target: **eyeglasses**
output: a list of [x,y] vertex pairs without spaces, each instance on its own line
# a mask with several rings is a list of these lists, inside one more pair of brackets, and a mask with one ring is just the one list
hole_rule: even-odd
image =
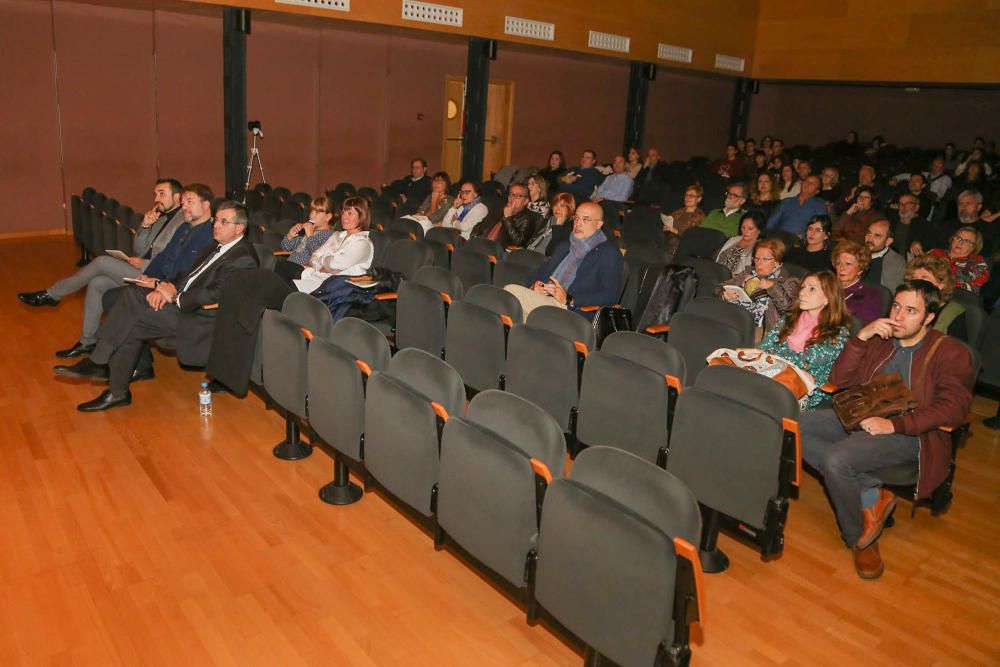
[[754,257],[754,261],[757,262],[772,262],[776,261],[774,257]]
[[959,236],[955,236],[952,240],[960,244],[965,245],[974,246],[976,241]]
[[231,225],[240,224],[233,220],[228,220],[217,215],[213,218],[213,222],[218,223],[224,225]]
[[592,218],[588,216],[583,216],[575,215],[572,220],[575,222],[579,221],[588,224],[598,222],[603,222],[603,219]]
[[528,195],[515,193],[511,193],[507,196],[512,199],[524,199],[528,197]]
[[465,189],[458,191],[463,195],[468,195],[475,194],[475,190],[463,190]]
[[727,192],[726,195],[727,198],[733,198],[740,199],[744,198],[744,195],[731,192]]
[[310,207],[310,211],[312,212],[319,213],[330,213],[330,211],[324,208]]

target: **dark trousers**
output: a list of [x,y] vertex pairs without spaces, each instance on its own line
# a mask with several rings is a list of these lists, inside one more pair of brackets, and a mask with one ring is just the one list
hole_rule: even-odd
[[279,258],[276,262],[274,268],[274,272],[286,282],[290,286],[294,287],[292,281],[301,277],[304,267],[301,265],[291,261],[286,258]]
[[147,341],[163,338],[172,338],[176,335],[179,311],[173,304],[168,304],[158,311],[153,310],[146,301],[147,289],[134,287],[121,289],[118,300],[97,332],[97,343],[89,359],[98,364],[108,364],[110,368],[110,391],[118,397],[127,390],[140,355]]
[[840,526],[842,538],[849,548],[855,545],[863,530],[861,493],[865,490],[882,484],[868,472],[896,464],[917,462],[919,454],[919,442],[916,437],[896,434],[874,436],[862,431],[847,432],[831,408],[800,414],[800,425],[803,459],[821,473]]
[[[134,290],[141,289],[144,295],[149,291],[131,286],[126,286],[110,290],[104,293],[102,301],[102,305],[104,313],[110,313],[121,296],[127,290]],[[153,371],[153,358],[149,343],[144,342],[134,369],[135,373],[144,373]]]

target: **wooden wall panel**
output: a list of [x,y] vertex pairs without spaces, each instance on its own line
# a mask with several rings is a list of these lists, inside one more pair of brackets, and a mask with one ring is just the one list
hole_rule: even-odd
[[221,10],[217,16],[193,15],[157,10],[155,14],[156,38],[156,122],[158,142],[158,176],[178,178],[182,183],[198,181],[208,185],[219,195],[223,195],[225,186],[224,165]]
[[[28,0],[0,0],[0,41],[7,55],[0,59],[0,85],[4,92],[0,97],[0,143],[3,153],[0,163],[0,201],[8,202],[8,214],[0,218],[0,233],[62,229],[68,228],[68,216],[64,213],[59,128],[56,100],[52,27],[49,4]],[[20,201],[34,202],[29,210],[12,204]],[[83,184],[73,184],[75,191],[82,189]]]
[[990,0],[957,0],[944,3],[933,0],[829,0],[823,3],[802,3],[795,0],[760,0],[753,72],[757,78],[844,81],[983,83],[992,84],[1000,83],[1000,5]]
[[71,192],[91,184],[135,208],[150,201],[150,188],[156,174],[156,155],[153,104],[153,12],[115,7],[91,6],[57,0],[53,4],[55,39],[58,68],[66,189]]
[[661,71],[650,85],[645,136],[646,147],[655,147],[659,149],[663,158],[669,160],[685,160],[695,155],[724,156],[729,126],[734,86],[734,80],[727,78]]

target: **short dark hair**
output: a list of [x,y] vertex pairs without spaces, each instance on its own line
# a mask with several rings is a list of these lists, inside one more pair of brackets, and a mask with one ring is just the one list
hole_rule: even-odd
[[766,227],[766,222],[763,214],[757,210],[750,210],[741,216],[739,223],[739,228],[742,228],[743,221],[750,220],[755,226],[759,232],[763,232]]
[[915,292],[920,294],[925,304],[926,311],[937,316],[945,304],[940,290],[934,285],[928,281],[916,279],[908,279],[899,284],[895,290],[894,295],[898,295],[903,292]]
[[428,164],[426,160],[422,158],[413,158],[415,159],[411,160],[411,166],[413,162],[419,162],[425,169],[428,165]]
[[201,183],[191,183],[184,186],[182,190],[182,194],[187,193],[192,193],[199,197],[202,201],[210,202],[214,199],[214,194],[209,186]]
[[161,178],[156,180],[155,185],[167,184],[170,188],[171,192],[171,195],[179,195],[182,191],[183,187],[181,183],[176,179],[170,178]]
[[433,175],[431,181],[440,179],[444,180],[448,187],[451,185],[451,181],[450,176],[447,171],[439,171]]
[[583,154],[590,153],[596,161],[597,157],[597,154],[595,150],[591,149],[588,148],[583,151]]
[[233,223],[246,227],[248,223],[248,213],[246,207],[240,203],[229,199],[219,202],[216,208],[216,213],[222,210],[232,210],[235,212]]
[[832,221],[830,216],[825,214],[811,216],[807,225],[807,228],[817,223],[821,225],[822,231],[827,234],[832,234]]

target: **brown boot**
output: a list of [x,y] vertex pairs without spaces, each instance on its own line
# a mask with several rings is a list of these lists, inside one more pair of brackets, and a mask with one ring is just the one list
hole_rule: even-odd
[[877,501],[871,509],[862,509],[863,529],[856,546],[860,549],[865,549],[875,541],[881,535],[885,522],[895,509],[896,501],[894,494],[880,487]]
[[881,558],[877,542],[873,542],[871,545],[863,549],[856,547],[853,549],[855,569],[859,577],[863,579],[875,579],[881,576],[884,570],[884,564]]

